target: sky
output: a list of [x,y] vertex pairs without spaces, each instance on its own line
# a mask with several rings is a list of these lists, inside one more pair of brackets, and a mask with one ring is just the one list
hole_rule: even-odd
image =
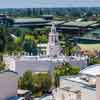
[[0,8],[33,8],[38,7],[36,8],[43,7],[73,7],[84,6],[88,7],[93,6],[91,7],[96,6],[100,7],[100,0],[0,0]]

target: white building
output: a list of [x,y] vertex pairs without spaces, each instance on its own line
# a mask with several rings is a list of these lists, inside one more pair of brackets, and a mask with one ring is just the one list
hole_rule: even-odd
[[41,56],[46,56],[47,54],[47,45],[49,44],[43,43],[39,44],[37,44],[37,46],[39,50],[39,51],[38,55]]
[[18,87],[17,82],[18,84],[17,79],[17,73],[10,71],[3,71],[5,72],[0,72],[0,100],[5,100],[10,97],[18,95],[17,94],[17,85]]
[[[96,78],[98,74],[100,75],[100,68],[100,64],[95,64],[97,65],[93,65],[88,67],[81,71],[79,75],[69,76],[64,76],[60,77],[60,87],[56,90],[53,91],[54,95],[56,99],[56,100],[99,100],[100,98],[99,98],[100,96],[99,97],[100,93],[100,87],[99,89],[100,85],[99,87],[100,83],[100,77],[99,75],[99,79],[98,77],[96,81]],[[96,94],[98,98],[98,99],[96,99]]]

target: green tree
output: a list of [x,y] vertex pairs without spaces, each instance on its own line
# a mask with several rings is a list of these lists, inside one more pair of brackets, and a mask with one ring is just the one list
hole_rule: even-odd
[[66,40],[64,50],[64,54],[70,56],[74,51],[75,53],[74,49],[75,51],[74,46],[74,44],[68,40]]
[[26,34],[24,38],[26,40],[28,40],[35,41],[35,37],[31,34]]
[[9,35],[7,31],[6,27],[1,27],[0,25],[0,52],[4,52],[7,44],[7,42],[9,38],[8,37]]
[[51,79],[49,75],[50,74],[44,73],[40,73],[38,74],[34,74],[33,77],[33,83],[36,88],[37,88],[37,92],[41,91],[42,93],[46,93],[50,90],[51,86]]
[[46,34],[50,31],[49,28],[43,27],[45,28],[35,28],[33,32],[33,33],[38,34]]
[[49,75],[50,74],[45,73],[41,73],[37,74],[36,73],[32,73],[32,71],[27,71],[22,75],[24,76],[20,77],[19,82],[19,88],[23,89],[27,89],[33,92],[33,94],[37,94],[38,96],[38,93],[42,93],[39,95],[43,95],[41,94],[46,93],[50,90],[51,86],[51,79]]
[[100,57],[90,57],[90,64],[100,64]]
[[32,34],[28,34],[26,35],[25,35],[23,43],[23,49],[31,55],[31,54],[36,55],[37,55],[37,42],[35,38]]
[[5,70],[5,66],[6,66],[4,62],[2,61],[0,61],[0,71]]
[[0,62],[2,58],[4,52],[8,52],[6,51],[8,50],[11,43],[13,43],[13,40],[10,33],[9,28],[4,26],[0,26]]
[[39,43],[47,43],[48,42],[48,38],[47,35],[43,34],[41,35],[39,35],[38,38]]
[[15,39],[12,35],[11,31],[12,32],[11,30],[13,29],[7,27],[1,26],[0,27],[0,52],[2,53],[7,52],[11,54],[11,53],[20,49],[18,46],[17,44],[16,46]]
[[62,65],[57,66],[54,70],[55,84],[56,87],[59,86],[59,77],[62,76],[66,76],[78,74],[80,72],[80,68],[75,66],[73,66],[68,63],[65,63]]
[[16,37],[15,42],[17,45],[21,45],[23,41],[21,37]]
[[31,55],[31,54],[36,55],[37,55],[37,44],[36,46],[35,42],[29,40],[25,40],[23,44],[23,48],[24,50],[25,51]]
[[77,46],[75,42],[70,40],[71,37],[68,35],[64,35],[64,40],[65,42],[63,50],[64,50],[64,54],[69,56],[73,53],[77,51],[78,51],[78,50]]
[[24,89],[32,90],[33,89],[33,85],[32,82],[33,78],[32,71],[27,71],[23,74],[22,78],[21,76],[18,83],[20,84],[18,84],[19,88]]

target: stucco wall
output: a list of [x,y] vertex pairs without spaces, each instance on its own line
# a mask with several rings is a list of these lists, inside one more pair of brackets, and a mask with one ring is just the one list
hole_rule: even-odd
[[[96,100],[96,91],[89,89],[85,88],[81,88],[81,100]],[[100,99],[99,98],[99,100],[100,100]]]
[[17,94],[17,75],[13,74],[15,73],[9,72],[2,72],[4,73],[0,73],[0,100],[4,100],[9,97],[14,96]]
[[[85,85],[74,81],[71,81],[71,80],[63,79],[63,78],[60,78],[60,88],[66,88],[66,87],[69,87],[72,88],[73,90],[80,90],[80,95],[81,95],[81,98],[79,100],[96,100],[96,90],[92,88],[89,88],[89,87],[84,87]],[[60,91],[60,92],[58,92],[59,95],[58,95],[60,99],[61,95],[64,95],[64,96],[66,99],[64,99],[64,100],[71,100],[67,98],[69,91]],[[76,99],[75,95],[73,95],[75,99],[72,100],[78,100],[78,99]],[[98,100],[100,100],[100,96]],[[99,94],[100,94],[100,91],[99,91]],[[99,85],[100,85],[100,84]],[[63,99],[62,100],[63,100]]]
[[60,79],[60,88],[68,87],[72,87],[78,89],[80,89],[81,84],[76,82],[73,82],[73,81],[61,78]]
[[100,100],[100,75],[97,75],[96,78],[96,100]]

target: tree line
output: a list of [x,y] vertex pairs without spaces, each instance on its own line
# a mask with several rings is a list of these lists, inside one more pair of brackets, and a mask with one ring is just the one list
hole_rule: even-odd
[[39,16],[47,14],[48,15],[63,16],[67,15],[74,16],[84,16],[84,14],[88,16],[90,16],[94,14],[96,15],[100,15],[100,8],[98,7],[73,7],[67,8],[68,7],[64,8],[23,8],[25,9],[18,8],[20,9],[17,8],[13,9],[15,8],[4,9],[0,9],[0,13],[3,14],[1,13],[6,14],[7,14],[14,17],[26,17],[24,16],[30,17]]

